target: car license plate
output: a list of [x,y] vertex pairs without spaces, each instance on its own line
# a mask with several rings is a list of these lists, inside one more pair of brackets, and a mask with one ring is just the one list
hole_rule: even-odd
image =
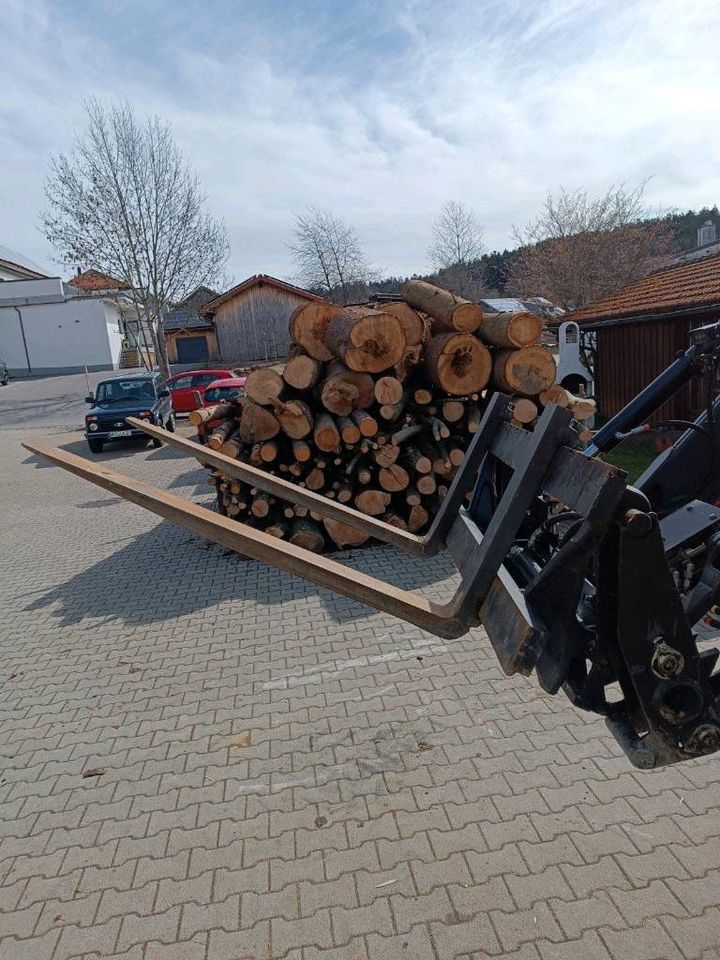
[[132,430],[120,430],[118,431],[112,431],[108,433],[109,438],[113,438],[128,437],[132,436]]

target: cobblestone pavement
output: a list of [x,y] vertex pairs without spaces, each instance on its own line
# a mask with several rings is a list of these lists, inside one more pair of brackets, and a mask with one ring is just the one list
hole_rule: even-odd
[[[219,549],[57,469],[42,466],[19,448],[19,430],[0,433],[2,505],[0,695],[0,957],[4,960],[67,960],[102,956],[138,960],[316,960],[438,960],[503,957],[521,960],[720,958],[720,763],[717,757],[651,773],[633,771],[599,720],[574,710],[563,697],[548,698],[530,680],[503,677],[480,631],[451,643]],[[203,473],[171,451],[126,448],[102,455],[118,468],[187,496],[209,497]],[[384,548],[355,553],[353,564],[440,597],[451,587],[451,571],[443,560],[411,562]],[[56,430],[56,442],[83,453],[80,438]]]

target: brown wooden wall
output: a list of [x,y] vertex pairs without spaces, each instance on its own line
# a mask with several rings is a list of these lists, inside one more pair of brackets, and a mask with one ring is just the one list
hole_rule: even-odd
[[233,364],[280,359],[286,357],[290,346],[289,329],[289,319],[294,310],[300,305],[307,303],[307,299],[266,284],[252,286],[218,307],[214,317],[219,350],[224,363]]
[[[684,317],[671,320],[655,322],[643,322],[598,329],[595,362],[595,391],[599,412],[606,416],[612,416],[620,410],[689,346],[689,330],[708,321],[699,317]],[[701,412],[702,404],[699,382],[697,378],[665,404],[652,419],[693,419]]]

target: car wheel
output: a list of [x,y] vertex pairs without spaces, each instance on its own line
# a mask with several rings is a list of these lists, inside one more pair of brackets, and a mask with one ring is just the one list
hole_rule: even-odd
[[103,442],[99,440],[93,439],[88,439],[88,445],[91,452],[95,454],[97,453],[101,453],[103,449]]
[[171,413],[166,425],[167,432],[175,432],[175,421],[174,414]]

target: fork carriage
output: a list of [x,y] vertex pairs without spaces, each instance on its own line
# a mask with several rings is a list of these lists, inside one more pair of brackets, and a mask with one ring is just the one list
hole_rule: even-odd
[[535,674],[544,691],[555,695],[562,687],[576,706],[602,714],[631,761],[639,767],[655,767],[720,749],[715,680],[711,676],[718,652],[700,653],[666,557],[661,525],[642,492],[626,484],[624,472],[575,449],[571,412],[550,404],[531,433],[511,425],[513,400],[497,393],[488,404],[481,424],[427,534],[414,535],[143,421],[130,418],[131,425],[233,478],[245,481],[265,492],[355,528],[416,558],[449,551],[461,577],[455,593],[445,604],[435,602],[278,539],[184,499],[42,443],[23,444],[30,451],[209,540],[408,621],[440,637],[455,638],[482,624],[506,674]]

